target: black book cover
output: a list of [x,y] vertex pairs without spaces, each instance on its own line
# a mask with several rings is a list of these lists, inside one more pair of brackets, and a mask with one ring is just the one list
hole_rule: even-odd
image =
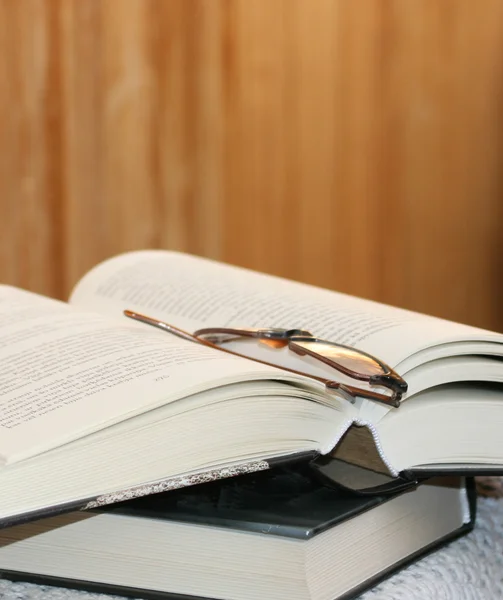
[[280,467],[244,476],[177,490],[164,494],[158,494],[104,507],[105,512],[126,514],[132,516],[171,520],[295,538],[308,539],[315,535],[376,506],[390,497],[386,496],[368,496],[358,495],[327,485],[313,473],[308,464],[299,464],[294,467]]

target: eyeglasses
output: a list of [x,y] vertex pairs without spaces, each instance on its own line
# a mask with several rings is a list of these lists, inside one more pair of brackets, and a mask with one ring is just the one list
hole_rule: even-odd
[[363,351],[347,346],[315,337],[309,331],[298,329],[270,328],[266,329],[254,328],[206,328],[200,329],[191,334],[162,321],[125,309],[124,314],[130,318],[160,328],[181,338],[215,348],[228,353],[248,358],[260,363],[278,367],[279,365],[248,356],[244,353],[222,347],[227,343],[241,339],[252,338],[272,349],[280,349],[287,348],[299,356],[309,356],[327,365],[352,379],[365,382],[369,386],[385,388],[388,393],[357,387],[319,376],[280,366],[284,370],[309,377],[323,383],[329,391],[337,392],[353,403],[358,396],[398,408],[403,395],[409,389],[404,379],[383,361]]

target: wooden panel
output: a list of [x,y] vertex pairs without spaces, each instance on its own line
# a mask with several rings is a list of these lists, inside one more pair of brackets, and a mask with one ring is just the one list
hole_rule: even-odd
[[331,0],[0,0],[0,280],[64,298],[79,276],[99,260],[130,248],[157,247],[180,249],[478,325],[503,330],[502,236],[503,206],[503,4],[498,0],[369,0],[361,11],[361,3]]
[[67,2],[63,0],[59,5],[58,23],[62,49],[60,68],[61,72],[61,85],[60,89],[62,108],[60,123],[63,152],[62,170],[61,175],[63,188],[62,225],[59,235],[63,238],[64,267],[62,288],[53,291],[58,296],[66,297],[70,286],[87,269],[114,252],[114,240],[112,236],[117,223],[109,208],[110,200],[105,194],[104,157],[106,150],[103,124],[106,118],[103,111],[102,90],[104,76],[102,22],[99,0],[87,0],[83,2]]
[[36,0],[28,2],[0,2],[0,271],[0,281],[22,286],[48,294],[61,292],[63,279],[61,209],[62,158],[59,131],[60,110],[58,57],[59,53],[59,37],[54,25],[55,6]]

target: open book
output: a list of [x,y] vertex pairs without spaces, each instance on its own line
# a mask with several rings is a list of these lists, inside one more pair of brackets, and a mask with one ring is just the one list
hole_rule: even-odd
[[[394,477],[411,472],[473,472],[493,470],[503,473],[503,336],[454,323],[175,252],[139,251],[115,257],[94,268],[78,283],[67,304],[7,286],[0,286],[0,490],[0,521],[4,525],[65,510],[95,506],[211,480],[266,469],[273,464],[303,457],[334,456],[343,464],[358,464]],[[142,312],[191,331],[201,327],[228,326],[305,328],[322,338],[353,346],[381,358],[406,379],[409,389],[398,409],[364,399],[350,403],[312,378],[193,343],[124,317],[124,309]],[[318,372],[334,379],[345,377],[327,367],[283,350],[277,353],[252,342],[249,356],[312,374]]]

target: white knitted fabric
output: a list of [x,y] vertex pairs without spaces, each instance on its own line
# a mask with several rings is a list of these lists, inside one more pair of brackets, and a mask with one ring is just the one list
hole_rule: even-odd
[[[362,596],[362,600],[503,600],[503,498],[479,498],[479,504],[476,527],[469,535],[454,542],[396,574]],[[111,600],[117,597],[35,585],[0,580],[0,599],[9,600]]]

